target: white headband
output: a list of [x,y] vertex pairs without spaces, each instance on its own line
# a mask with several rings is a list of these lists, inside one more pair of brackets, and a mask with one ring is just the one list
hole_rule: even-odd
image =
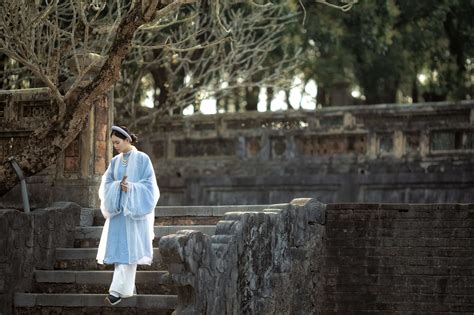
[[127,139],[131,142],[133,141],[130,135],[123,129],[117,126],[113,126],[111,127],[112,131],[116,131],[127,137]]

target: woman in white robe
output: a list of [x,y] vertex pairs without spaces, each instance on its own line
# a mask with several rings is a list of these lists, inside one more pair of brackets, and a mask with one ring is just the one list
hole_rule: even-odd
[[112,305],[118,304],[122,298],[133,296],[135,287],[135,279],[137,264],[143,264],[150,265],[153,257],[154,219],[154,210],[160,194],[152,164],[148,156],[132,145],[137,139],[135,135],[130,133],[126,127],[113,126],[111,136],[114,147],[119,154],[113,158],[102,178],[99,190],[100,206],[102,214],[106,218],[99,245],[97,260],[99,264],[115,264],[115,269],[113,278],[106,301]]

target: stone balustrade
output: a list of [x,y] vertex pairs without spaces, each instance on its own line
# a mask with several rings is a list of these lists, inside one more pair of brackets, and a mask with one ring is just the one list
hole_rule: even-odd
[[320,241],[315,237],[325,222],[325,205],[312,199],[296,199],[286,206],[272,209],[272,206],[262,212],[228,212],[217,225],[215,234],[211,237],[200,232],[189,230],[180,231],[176,234],[162,237],[159,243],[160,252],[164,263],[169,265],[169,281],[178,287],[178,307],[175,314],[311,314],[315,302],[311,292],[312,284],[302,285],[309,277],[312,262],[309,258],[320,245]]
[[250,204],[274,204],[300,197],[312,197],[327,203],[344,202],[384,202],[413,203],[474,202],[474,101],[332,107],[312,111],[249,112],[162,118],[141,135],[141,148],[151,156],[162,191],[161,205],[175,205],[240,204],[243,199]]
[[299,157],[305,158],[340,155],[354,155],[374,159],[385,156],[400,158],[407,156],[418,156],[422,158],[443,153],[474,153],[474,101],[462,101],[457,103],[448,102],[408,104],[392,104],[357,106],[329,107],[313,111],[255,112],[232,113],[212,115],[195,115],[187,117],[164,117],[155,125],[141,127],[146,129],[146,142],[155,159],[192,159],[222,157],[235,157],[247,159],[257,158],[264,159],[289,159]]

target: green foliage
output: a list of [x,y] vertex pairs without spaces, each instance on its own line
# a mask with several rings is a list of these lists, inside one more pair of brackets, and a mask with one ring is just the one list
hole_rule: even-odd
[[[342,12],[309,0],[303,2],[307,13],[305,27],[300,33],[304,38],[305,61],[301,70],[307,79],[315,79],[319,88],[326,88],[341,82],[350,82],[354,85],[360,86],[368,104],[402,101],[396,95],[410,96],[415,101],[422,99],[427,101],[436,100],[472,98],[472,70],[474,25],[471,20],[474,15],[474,1],[443,0],[434,2],[427,0],[412,1],[408,0],[391,0],[359,1],[349,12]],[[422,84],[416,77],[422,73],[426,79]]]

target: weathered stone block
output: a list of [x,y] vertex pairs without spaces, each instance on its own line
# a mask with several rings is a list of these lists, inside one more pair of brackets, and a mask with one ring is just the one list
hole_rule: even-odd
[[74,228],[79,222],[80,207],[73,203],[57,203],[49,208],[43,209],[36,209],[28,214],[15,210],[10,209],[0,210],[0,225],[2,229],[0,235],[0,242],[5,245],[0,252],[0,273],[4,282],[3,287],[0,291],[0,313],[9,315],[12,311],[13,292],[25,292],[31,290],[34,268],[52,269],[54,264],[55,247],[73,246]]
[[[308,198],[293,201],[290,205],[271,207],[263,211],[226,212],[224,219],[218,222],[214,236],[210,238],[196,231],[180,231],[176,234],[162,237],[159,244],[164,263],[169,264],[170,281],[178,287],[178,307],[175,314],[310,314],[313,310],[313,285],[302,285],[307,279],[310,270],[309,255],[320,245],[315,239],[321,238],[321,233],[315,232],[320,225],[310,225],[308,219],[315,220],[324,216],[309,215],[313,211],[317,213],[324,210],[323,205]],[[301,301],[301,296],[308,297],[307,301]]]

